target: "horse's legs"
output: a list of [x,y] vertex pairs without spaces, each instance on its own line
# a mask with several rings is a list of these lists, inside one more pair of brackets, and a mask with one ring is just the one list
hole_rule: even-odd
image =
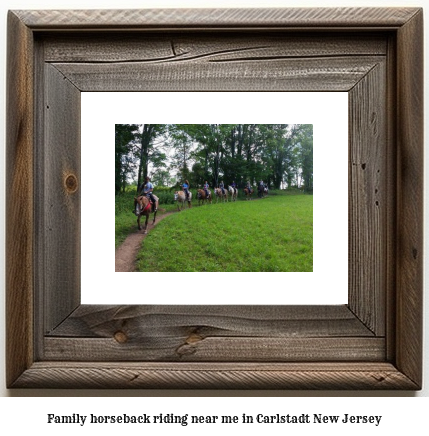
[[[156,216],[159,204],[159,203],[158,199],[155,204],[155,209],[156,209],[154,213],[153,224],[155,223]],[[149,218],[149,214],[148,214],[147,219],[146,223],[147,222]]]
[[146,216],[144,228],[144,232],[146,235],[147,231],[149,217],[149,214],[146,214]]
[[137,219],[138,229],[139,230],[141,230],[140,218],[140,214]]

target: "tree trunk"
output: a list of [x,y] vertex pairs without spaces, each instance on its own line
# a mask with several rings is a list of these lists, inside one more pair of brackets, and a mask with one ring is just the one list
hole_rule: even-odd
[[152,134],[154,127],[150,124],[144,124],[143,127],[141,139],[140,160],[138,173],[138,177],[137,190],[139,191],[141,186],[144,182],[148,176],[149,150]]

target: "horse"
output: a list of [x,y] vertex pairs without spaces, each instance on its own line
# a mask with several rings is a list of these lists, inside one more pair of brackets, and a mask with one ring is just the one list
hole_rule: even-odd
[[[148,197],[144,196],[134,197],[134,205],[135,207],[134,212],[137,217],[138,230],[142,229],[140,222],[141,216],[146,216],[144,227],[144,232],[146,235],[148,224],[149,216],[152,211],[152,205]],[[153,195],[156,201],[155,208],[156,209],[158,208],[159,200],[157,196]],[[157,212],[155,210],[152,224],[156,223],[155,222]]]
[[237,200],[238,190],[238,189],[231,186],[228,186],[228,190],[231,196],[231,201],[235,201]]
[[251,200],[252,198],[253,191],[250,187],[250,189],[246,188],[244,188],[244,193],[246,197],[247,200]]
[[265,197],[268,191],[268,189],[263,185],[259,185],[258,188],[258,197],[261,198]]
[[197,194],[198,202],[199,206],[202,201],[203,205],[205,201],[210,201],[208,202],[212,203],[212,197],[211,192],[212,191],[208,190],[208,197],[206,197],[206,194],[204,190],[202,189],[198,189]]
[[224,190],[224,193],[222,193],[222,189],[220,188],[215,188],[216,202],[217,203],[219,199],[223,199],[224,202],[228,202],[228,192],[225,188]]
[[188,207],[191,208],[192,192],[188,190],[188,198],[186,199],[186,195],[184,191],[176,191],[174,195],[174,200],[177,201],[178,210],[180,211],[183,210],[186,201],[188,202]]

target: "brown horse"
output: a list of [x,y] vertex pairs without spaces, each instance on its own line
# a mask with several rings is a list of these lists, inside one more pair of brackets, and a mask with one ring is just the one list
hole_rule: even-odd
[[[142,229],[140,222],[141,216],[146,216],[144,227],[144,232],[146,235],[148,224],[149,216],[152,211],[152,205],[150,202],[148,197],[144,196],[138,196],[140,197],[135,197],[134,202],[134,208],[135,206],[134,212],[137,217],[138,230]],[[155,222],[159,200],[154,194],[153,196],[156,200],[154,216],[152,224],[156,223]]]
[[198,189],[197,194],[198,202],[199,206],[202,201],[203,205],[205,201],[212,203],[212,197],[211,192],[212,191],[208,190],[208,196],[206,196],[206,194],[204,190],[202,189]]
[[217,203],[219,199],[221,199],[225,202],[228,202],[228,192],[225,188],[224,190],[224,193],[222,193],[222,189],[220,188],[215,188],[216,202]]
[[250,187],[250,189],[246,188],[244,188],[244,193],[246,197],[247,200],[251,200],[252,198],[253,191]]
[[188,198],[186,199],[186,195],[184,191],[176,191],[174,195],[175,202],[176,200],[177,202],[178,209],[179,211],[183,210],[186,201],[188,202],[188,207],[191,208],[192,193],[190,190],[189,193]]

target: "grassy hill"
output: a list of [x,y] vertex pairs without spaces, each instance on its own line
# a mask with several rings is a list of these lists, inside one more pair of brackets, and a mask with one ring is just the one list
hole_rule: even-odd
[[223,203],[194,207],[167,217],[154,228],[146,237],[138,257],[138,268],[142,271],[172,272],[177,271],[249,272],[274,271],[313,271],[313,197],[309,195],[273,195],[258,201],[239,201],[235,203]]

